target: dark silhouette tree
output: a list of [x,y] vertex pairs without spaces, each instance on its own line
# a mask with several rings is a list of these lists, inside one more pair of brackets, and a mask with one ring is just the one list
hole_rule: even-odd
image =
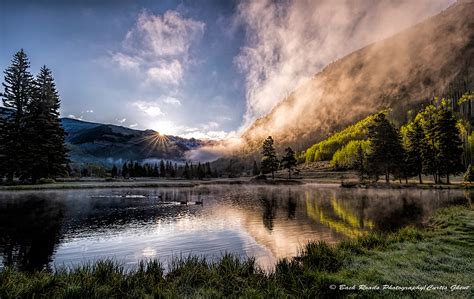
[[116,178],[118,174],[118,170],[116,166],[117,165],[113,165],[111,172],[111,176],[114,178]]
[[462,161],[462,143],[459,130],[457,126],[457,121],[451,110],[444,106],[439,111],[435,127],[436,131],[436,143],[438,151],[437,155],[437,159],[440,165],[439,170],[441,175],[446,175],[446,180],[447,184],[450,184],[450,174],[457,174],[461,172],[463,168]]
[[369,126],[370,151],[367,158],[370,170],[377,180],[380,175],[384,175],[386,183],[389,183],[390,178],[390,174],[397,174],[400,170],[400,164],[402,163],[404,155],[404,149],[402,145],[400,135],[396,128],[387,120],[385,114],[379,113],[374,119],[374,123]]
[[28,110],[25,119],[26,126],[25,133],[31,148],[27,158],[30,175],[34,184],[39,178],[46,177],[52,177],[65,174],[65,166],[68,161],[67,154],[68,151],[65,145],[65,132],[60,123],[59,114],[60,102],[51,71],[44,65],[35,80],[33,95],[31,101],[27,104]]
[[424,131],[421,123],[419,117],[411,122],[406,126],[406,163],[407,171],[409,175],[414,175],[418,176],[419,182],[421,184],[423,183],[422,179],[423,167],[423,149],[428,147],[426,143],[426,139]]
[[8,180],[12,181],[15,176],[26,177],[28,164],[27,157],[29,156],[31,147],[27,141],[25,132],[26,126],[26,119],[27,109],[33,94],[33,78],[29,70],[30,64],[26,54],[22,49],[14,55],[10,66],[4,72],[5,76],[3,85],[4,91],[2,94],[3,105],[8,108],[13,108],[13,113],[4,126],[4,134],[5,142],[3,145],[3,153],[4,157],[3,166],[5,172]]
[[263,143],[261,152],[263,156],[262,159],[261,164],[261,168],[263,173],[271,173],[272,175],[272,179],[274,179],[274,173],[278,168],[278,162],[279,162],[277,158],[276,153],[274,146],[274,141],[273,139],[270,135]]
[[297,160],[295,157],[295,152],[290,148],[292,147],[289,147],[285,149],[285,154],[282,158],[280,162],[281,167],[288,170],[288,178],[291,179],[291,171],[297,164]]

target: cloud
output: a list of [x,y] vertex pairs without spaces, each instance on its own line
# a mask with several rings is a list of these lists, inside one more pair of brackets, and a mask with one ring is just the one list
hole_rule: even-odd
[[178,60],[174,60],[170,62],[163,62],[158,66],[154,67],[150,67],[147,72],[149,82],[155,82],[167,84],[172,85],[179,85],[183,75],[183,68],[181,64]]
[[169,96],[167,98],[166,96],[163,100],[162,99],[163,103],[175,106],[181,106],[181,101],[176,98]]
[[454,0],[421,0],[417,1],[401,0],[375,1],[370,0],[360,1],[347,0],[329,1],[300,0],[296,1],[275,1],[267,0],[257,1],[243,0],[238,7],[237,19],[246,29],[246,40],[234,62],[240,71],[244,73],[246,81],[247,110],[244,119],[244,127],[252,123],[255,118],[265,115],[291,92],[310,79],[325,66],[351,52],[369,44],[387,37],[432,15],[447,7]]
[[124,118],[117,121],[122,124],[123,123],[128,119]]
[[162,15],[155,15],[145,10],[139,14],[136,24],[127,33],[122,43],[122,50],[112,54],[111,61],[123,69],[133,71],[139,71],[147,76],[145,82],[152,84],[158,83],[175,86],[179,85],[184,75],[184,70],[189,63],[190,49],[192,45],[200,41],[205,31],[205,23],[191,18],[185,18],[179,12],[171,10],[167,11]]
[[119,52],[120,53],[114,53],[111,58],[113,62],[123,69],[128,70],[138,70],[141,62],[142,62],[140,58],[127,55]]
[[151,117],[155,117],[164,115],[164,114],[161,109],[156,103],[150,102],[141,101],[137,101],[132,104],[132,105],[139,109],[142,112]]

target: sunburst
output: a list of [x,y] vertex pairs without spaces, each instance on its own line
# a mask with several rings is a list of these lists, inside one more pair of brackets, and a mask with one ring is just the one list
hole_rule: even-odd
[[159,149],[166,151],[170,142],[169,138],[165,135],[158,132],[154,133],[140,138],[140,141],[144,141],[144,142],[148,143],[147,149],[148,148],[147,156],[149,156],[152,151]]

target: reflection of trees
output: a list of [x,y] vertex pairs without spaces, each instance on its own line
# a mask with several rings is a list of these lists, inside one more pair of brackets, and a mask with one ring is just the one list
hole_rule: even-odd
[[423,215],[423,210],[422,206],[419,202],[415,201],[408,201],[406,197],[402,197],[402,207],[396,208],[387,209],[385,213],[378,214],[383,217],[375,217],[374,221],[375,221],[378,229],[384,231],[392,231],[397,230],[402,227],[415,223],[421,222]]
[[289,188],[288,193],[288,200],[287,207],[288,215],[288,219],[294,219],[296,214],[297,203],[295,199],[293,198],[291,194],[291,190]]
[[16,202],[8,202],[0,205],[0,252],[2,256],[4,265],[13,266],[21,270],[29,271],[43,269],[48,266],[60,237],[60,233],[64,215],[64,205],[59,201],[40,199],[32,196],[27,199]]
[[342,202],[340,201],[333,195],[330,201],[330,207],[326,208],[317,200],[311,200],[309,193],[307,191],[306,196],[306,203],[307,215],[314,220],[332,229],[349,237],[357,237],[366,234],[368,230],[372,230],[374,226],[373,222],[369,219],[363,217],[359,213],[359,217],[347,207],[342,205]]
[[274,223],[274,219],[276,215],[277,204],[276,201],[274,192],[271,192],[271,194],[270,198],[264,195],[261,196],[260,199],[263,205],[263,223],[266,228],[270,231],[274,230],[273,229]]

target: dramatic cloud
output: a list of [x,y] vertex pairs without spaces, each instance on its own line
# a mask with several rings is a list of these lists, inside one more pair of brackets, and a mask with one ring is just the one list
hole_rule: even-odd
[[139,71],[146,74],[146,82],[151,83],[158,83],[175,86],[179,84],[183,78],[184,70],[189,61],[189,53],[191,45],[197,42],[202,38],[205,28],[205,24],[199,21],[183,17],[179,12],[170,10],[161,15],[154,15],[144,10],[140,15],[134,27],[127,33],[123,42],[123,50],[112,54],[112,61],[123,69]]
[[438,12],[454,1],[450,0],[425,0],[411,1],[407,0],[379,1],[372,0],[360,1],[347,0],[333,1],[315,1],[311,0],[285,1],[261,0],[263,1],[242,1],[239,6],[237,20],[246,27],[246,44],[235,59],[235,63],[246,76],[247,100],[247,110],[244,120],[244,127],[248,126],[254,119],[267,113],[296,88],[308,80],[329,63],[357,49],[387,37]]
[[164,115],[164,114],[160,108],[156,103],[150,102],[140,101],[138,101],[131,104],[147,115],[153,117],[160,116]]

